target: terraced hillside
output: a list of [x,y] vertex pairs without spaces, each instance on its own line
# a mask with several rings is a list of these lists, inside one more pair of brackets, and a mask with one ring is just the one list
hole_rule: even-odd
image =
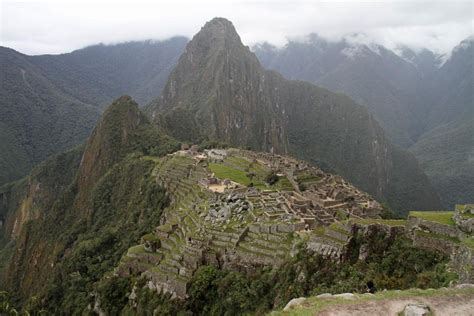
[[[163,186],[169,195],[171,203],[162,216],[161,225],[142,238],[142,243],[129,249],[116,271],[120,275],[141,274],[147,278],[151,287],[184,298],[194,272],[202,265],[210,265],[247,270],[260,266],[278,266],[292,255],[297,244],[304,239],[311,239],[310,245],[311,249],[324,255],[339,259],[343,258],[350,233],[350,226],[344,224],[349,218],[361,220],[368,218],[377,218],[381,210],[380,205],[365,193],[360,191],[339,177],[324,173],[320,170],[293,159],[275,155],[235,149],[223,150],[209,150],[202,153],[187,151],[180,151],[162,158],[144,157],[156,163],[153,173],[159,185]],[[270,181],[272,174],[275,180]]]

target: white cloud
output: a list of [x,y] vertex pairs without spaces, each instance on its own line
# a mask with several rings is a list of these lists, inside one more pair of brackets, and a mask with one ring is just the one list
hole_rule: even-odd
[[282,45],[289,39],[301,38],[306,34],[313,32],[330,39],[336,39],[351,33],[363,33],[371,40],[389,47],[394,47],[401,44],[416,48],[425,47],[444,54],[462,40],[473,33],[473,1],[467,1],[395,1],[267,1],[263,0],[251,1],[157,1],[115,1],[111,0],[81,1],[20,1],[3,0],[1,6],[1,15],[0,44],[29,54],[60,53],[101,42],[110,43],[132,40],[155,39],[162,39],[177,35],[184,35],[190,37],[197,32],[204,23],[216,16],[226,17],[234,23],[245,44],[250,45],[264,40],[277,45]]

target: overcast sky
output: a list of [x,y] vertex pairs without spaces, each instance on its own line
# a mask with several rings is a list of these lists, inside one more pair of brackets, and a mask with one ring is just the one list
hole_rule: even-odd
[[0,45],[10,47],[27,54],[53,54],[67,52],[96,43],[113,43],[132,40],[163,39],[176,35],[193,36],[205,22],[216,16],[226,17],[233,22],[243,41],[247,46],[264,40],[277,45],[284,45],[288,39],[304,40],[304,35],[313,32],[330,39],[336,39],[351,33],[363,33],[365,40],[379,43],[391,48],[397,45],[405,45],[415,48],[426,47],[440,53],[447,53],[460,41],[473,34],[474,11],[474,1],[419,1],[415,0],[397,1],[291,1],[228,1],[184,0],[166,1],[152,0],[148,1],[94,0],[73,1],[63,0],[51,0],[21,1],[1,0],[1,12]]

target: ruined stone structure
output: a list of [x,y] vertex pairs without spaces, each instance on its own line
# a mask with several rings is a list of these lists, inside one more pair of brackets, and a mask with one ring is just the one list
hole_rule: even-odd
[[[130,248],[116,271],[119,275],[140,274],[147,278],[149,288],[162,292],[170,292],[174,297],[185,298],[188,285],[195,271],[203,264],[232,269],[251,270],[259,266],[277,266],[294,253],[297,244],[305,240],[308,249],[335,260],[342,260],[354,232],[354,221],[377,220],[382,207],[367,194],[357,189],[339,176],[331,175],[294,159],[277,155],[233,149],[229,150],[212,150],[201,153],[187,149],[160,159],[155,167],[154,174],[158,183],[165,187],[171,203],[162,216],[162,224],[151,233],[143,237],[141,244]],[[226,187],[222,192],[209,190],[210,186],[229,180],[216,177],[208,168],[209,161],[226,164],[228,157],[236,157],[247,163],[258,164],[261,169],[278,174],[281,179],[287,179],[286,186],[246,187],[240,184]],[[408,227],[421,226],[421,222],[410,222]],[[397,225],[398,229],[406,230],[404,226]],[[447,230],[446,234],[455,234]]]

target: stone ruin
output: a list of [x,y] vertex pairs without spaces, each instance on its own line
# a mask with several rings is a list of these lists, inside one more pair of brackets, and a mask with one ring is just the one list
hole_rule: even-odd
[[212,224],[221,223],[228,223],[232,220],[240,222],[244,221],[245,217],[252,209],[252,207],[243,194],[239,193],[231,193],[227,195],[215,196],[211,201],[207,215],[203,214],[205,220],[211,222]]
[[[162,224],[149,236],[142,239],[142,244],[131,248],[123,259],[116,273],[126,275],[133,273],[142,275],[147,278],[149,287],[160,292],[168,292],[177,297],[185,298],[190,279],[199,266],[204,264],[241,269],[251,269],[256,266],[277,266],[294,252],[294,243],[298,235],[310,234],[310,249],[325,256],[337,259],[341,257],[351,234],[343,227],[333,227],[341,213],[352,218],[377,217],[382,207],[369,196],[358,190],[340,177],[326,174],[319,169],[297,160],[277,155],[239,150],[206,150],[202,153],[184,145],[181,151],[161,159],[156,170],[157,182],[166,188],[172,204],[164,211]],[[292,189],[280,190],[263,190],[238,186],[232,187],[232,183],[225,179],[216,179],[207,168],[207,162],[222,162],[230,155],[236,154],[261,164],[288,179]],[[208,190],[212,185],[227,185],[226,191],[222,192]],[[319,227],[327,227],[322,235],[314,235],[311,231]]]

